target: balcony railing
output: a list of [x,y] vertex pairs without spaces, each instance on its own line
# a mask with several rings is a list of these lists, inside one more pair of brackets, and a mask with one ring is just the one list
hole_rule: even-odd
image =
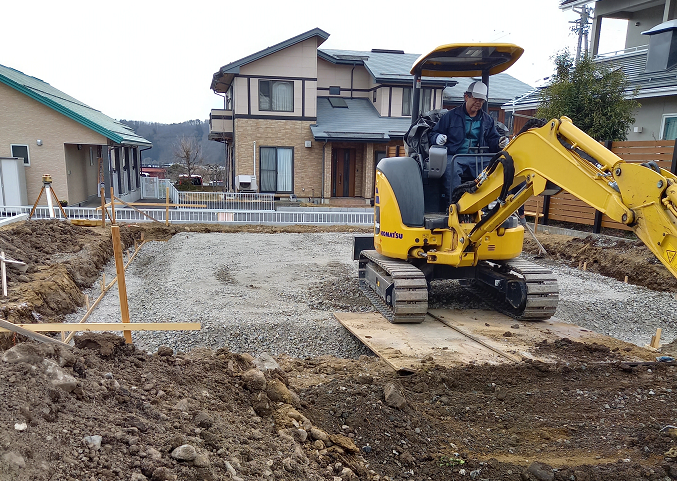
[[620,56],[644,52],[648,50],[648,45],[640,45],[638,46],[630,47],[623,49],[610,52],[606,52],[601,54],[598,53],[594,58],[595,61],[601,61],[606,60]]
[[232,138],[233,130],[233,110],[216,109],[212,109],[209,120],[210,128],[210,139],[227,138]]

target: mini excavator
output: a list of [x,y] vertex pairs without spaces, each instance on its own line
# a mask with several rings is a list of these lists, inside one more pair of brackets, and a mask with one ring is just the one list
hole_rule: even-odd
[[[431,147],[429,157],[395,157],[381,159],[376,170],[374,209],[374,236],[355,237],[354,258],[359,261],[360,288],[384,316],[392,323],[422,323],[427,312],[430,281],[437,279],[455,279],[480,291],[499,310],[515,318],[534,321],[548,319],[555,313],[559,297],[557,281],[551,270],[518,258],[522,251],[524,230],[513,213],[533,195],[553,195],[564,189],[614,220],[629,226],[673,275],[677,276],[677,176],[651,162],[641,164],[625,162],[575,126],[568,117],[526,126],[502,151],[489,156],[487,165],[476,178],[466,181],[451,194],[451,204],[445,212],[439,212],[440,178],[446,167],[446,149]],[[523,49],[513,44],[448,44],[437,48],[417,60],[411,70],[414,80],[413,107],[419,106],[420,77],[479,77],[489,86],[489,76],[505,71],[521,56]],[[418,119],[415,107],[412,119]]]

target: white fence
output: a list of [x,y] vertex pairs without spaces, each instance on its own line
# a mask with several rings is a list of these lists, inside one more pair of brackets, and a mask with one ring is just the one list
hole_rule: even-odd
[[[309,225],[347,225],[366,226],[373,225],[373,212],[326,212],[300,211],[288,212],[266,211],[245,211],[214,209],[169,209],[169,223],[203,223],[288,225],[298,224]],[[64,207],[69,219],[78,219],[101,220],[101,212],[94,208],[74,207]],[[116,220],[122,222],[153,222],[133,209],[125,208],[115,208],[115,214]],[[0,207],[0,217],[11,217],[15,215],[30,213],[31,207]],[[166,222],[166,209],[141,209],[139,209],[160,222]],[[50,219],[48,206],[38,206],[33,216],[34,219]],[[64,219],[59,209],[54,208],[56,219]]]
[[166,199],[167,188],[169,188],[170,203],[186,205],[188,209],[192,205],[205,205],[209,209],[260,211],[275,211],[274,194],[246,193],[210,192],[194,191],[178,191],[168,179],[159,179],[152,177],[142,177],[142,199]]

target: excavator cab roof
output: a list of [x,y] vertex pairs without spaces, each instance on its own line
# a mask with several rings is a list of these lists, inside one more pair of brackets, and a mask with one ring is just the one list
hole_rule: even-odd
[[440,46],[430,52],[419,57],[412,67],[410,73],[414,75],[433,77],[482,77],[496,74],[505,71],[519,59],[524,50],[517,45],[505,43],[488,44],[484,43],[471,43],[467,44],[448,44]]

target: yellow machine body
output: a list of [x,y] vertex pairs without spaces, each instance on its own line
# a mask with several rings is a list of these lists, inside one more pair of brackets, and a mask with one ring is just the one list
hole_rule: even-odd
[[[374,245],[377,252],[389,258],[404,259],[423,259],[432,264],[443,264],[457,267],[474,266],[481,260],[506,260],[516,258],[521,254],[523,246],[524,228],[520,225],[514,228],[499,228],[492,232],[488,232],[478,241],[476,251],[464,252],[463,234],[458,234],[470,231],[475,224],[458,225],[457,216],[450,216],[447,229],[432,231],[423,227],[409,227],[403,223],[399,205],[392,187],[383,172],[377,171],[376,177],[375,204],[376,220],[374,230]],[[458,230],[450,228],[457,224]]]
[[[441,160],[437,153],[434,166],[420,155],[382,159],[377,166],[375,182],[373,249],[363,238],[355,244],[354,258],[359,261],[358,274],[361,288],[382,314],[392,322],[424,322],[427,310],[430,282],[437,279],[457,279],[489,292],[488,299],[501,298],[500,310],[518,319],[533,320],[547,319],[555,313],[559,296],[556,278],[547,268],[519,258],[523,246],[524,230],[513,214],[533,195],[553,195],[562,188],[615,221],[628,225],[666,267],[677,277],[677,176],[650,163],[640,164],[625,162],[575,126],[567,117],[538,124],[513,138],[505,148],[490,159],[486,168],[474,179],[468,179],[451,197],[452,203],[445,213],[425,211],[440,205],[428,201],[439,197],[442,168],[437,167]],[[511,44],[450,44],[441,46],[418,59],[412,68],[414,79],[413,105],[417,106],[421,76],[459,77],[480,75],[486,84],[490,75],[504,71],[520,57],[523,49]]]

